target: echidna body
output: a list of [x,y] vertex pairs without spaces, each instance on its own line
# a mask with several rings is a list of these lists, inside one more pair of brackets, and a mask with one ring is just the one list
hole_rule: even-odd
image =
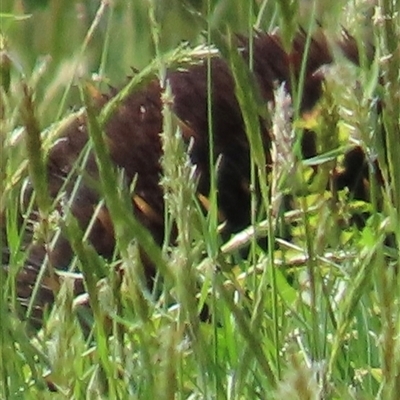
[[[212,77],[211,89],[212,123],[215,157],[221,160],[217,175],[218,203],[221,213],[226,220],[226,233],[235,233],[250,224],[250,152],[241,111],[235,95],[235,83],[227,63],[224,59],[216,57],[211,60],[211,72],[207,71],[206,61],[183,70],[171,70],[166,73],[173,95],[173,111],[188,129],[184,131],[184,139],[192,142],[190,157],[197,170],[199,178],[198,191],[207,197],[210,189],[207,82],[208,76]],[[162,147],[160,136],[163,127],[162,110],[162,91],[156,78],[145,87],[129,95],[112,116],[105,127],[110,155],[115,165],[122,169],[128,184],[135,179],[135,193],[136,201],[132,201],[132,210],[138,219],[151,233],[156,243],[161,245],[164,240],[164,210],[163,191],[160,184]],[[307,55],[305,51],[307,36],[301,32],[294,38],[291,52],[285,52],[278,34],[259,33],[253,39],[253,65],[254,77],[265,104],[273,99],[274,88],[284,82],[290,92],[293,78],[299,79],[303,57],[307,57],[301,106],[303,111],[312,108],[320,96],[323,78],[319,71],[322,65],[332,62],[332,56],[326,41],[322,35],[311,40]],[[49,154],[47,163],[50,194],[55,199],[69,174],[73,176],[65,188],[62,198],[70,198],[78,173],[74,170],[76,162],[88,140],[87,126],[85,116],[78,116],[65,130],[55,143]],[[88,227],[100,199],[94,183],[98,174],[94,155],[90,153],[83,178],[72,202],[71,210],[83,231]],[[115,249],[114,231],[111,219],[103,205],[90,229],[89,241],[100,255],[110,259]],[[31,244],[26,264],[17,278],[18,295],[23,304],[27,304],[35,281],[46,252],[42,244]],[[51,265],[56,268],[65,269],[70,264],[73,254],[67,239],[61,236],[48,255]],[[40,320],[40,311],[44,305],[53,301],[53,288],[43,282],[42,289],[36,301],[36,317]],[[263,121],[260,116],[263,146],[269,160],[270,137]],[[238,47],[245,60],[249,59],[248,38],[237,36]],[[145,260],[146,274],[150,281],[155,271],[153,265]],[[100,103],[106,103],[113,95],[104,95]]]

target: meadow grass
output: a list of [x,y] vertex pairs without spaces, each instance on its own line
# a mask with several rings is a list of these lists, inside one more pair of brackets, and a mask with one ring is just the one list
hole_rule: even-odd
[[[76,1],[1,1],[0,210],[5,216],[6,230],[0,229],[2,247],[7,239],[9,252],[8,273],[0,268],[0,397],[6,399],[120,398],[145,399],[284,399],[397,399],[400,386],[398,251],[399,247],[400,151],[400,104],[399,1],[382,0],[373,7],[370,2],[310,2],[217,0],[213,1]],[[131,188],[123,186],[121,172],[112,168],[102,133],[105,122],[127,96],[170,67],[188,65],[207,53],[202,44],[215,45],[232,68],[252,155],[252,185],[259,186],[266,217],[260,221],[253,206],[252,226],[223,243],[219,235],[214,172],[212,176],[209,210],[205,215],[197,199],[193,170],[173,115],[168,85],[164,93],[163,160],[166,213],[165,235],[168,239],[173,222],[177,228],[176,244],[159,247],[131,213]],[[344,25],[359,42],[360,66],[356,67],[338,56],[339,63],[327,72],[326,88],[317,113],[307,119],[299,114],[302,78],[291,101],[294,108],[288,111],[285,92],[277,90],[275,108],[261,107],[247,67],[232,47],[232,34],[279,27],[287,44],[300,24],[309,33],[318,19],[331,35],[338,34]],[[114,223],[118,252],[114,261],[103,260],[88,243],[73,216],[67,212],[60,221],[48,196],[44,169],[45,155],[67,121],[82,112],[86,108],[90,137],[99,167],[100,189]],[[41,331],[32,333],[18,316],[14,278],[24,262],[23,235],[26,222],[19,219],[21,193],[28,175],[35,187],[36,202],[41,218],[34,232],[51,245],[52,237],[60,229],[68,236],[76,256],[71,266],[85,282],[91,314],[73,297],[73,274],[66,273],[53,309],[48,312]],[[387,184],[379,188],[371,178],[370,202],[352,201],[347,192],[326,192],[330,171],[354,143],[361,145],[370,158],[370,178],[377,174],[372,160],[377,157]],[[267,116],[276,142],[271,177],[264,176],[265,155],[260,149],[259,115]],[[317,131],[319,156],[305,162],[298,158],[299,137],[305,125]],[[138,245],[145,249],[158,269],[157,293],[150,293],[144,280]],[[99,114],[92,103],[91,86],[106,91],[109,83],[122,90]],[[352,215],[369,213],[362,228],[350,222]],[[293,194],[292,210],[282,212],[283,195]],[[206,323],[198,316],[206,303],[210,318]],[[376,56],[369,60],[367,41],[376,47]],[[321,166],[310,184],[311,165]],[[114,270],[120,263],[124,269],[124,281]],[[283,228],[290,224],[292,238],[288,240]],[[277,156],[289,148],[283,163]],[[82,331],[82,318],[92,327]],[[140,70],[129,79],[131,66]],[[86,163],[84,151],[77,169]],[[212,158],[211,171],[219,161]],[[248,246],[247,256],[239,250]]]

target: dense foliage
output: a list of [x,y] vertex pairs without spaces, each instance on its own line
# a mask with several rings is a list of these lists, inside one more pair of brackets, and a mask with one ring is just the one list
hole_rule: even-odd
[[[399,0],[363,1],[274,1],[208,0],[134,1],[2,0],[0,9],[0,237],[2,268],[0,272],[0,398],[107,398],[168,399],[199,398],[398,399],[400,373],[400,296],[398,270],[400,235],[400,140],[400,23]],[[260,217],[252,212],[252,226],[228,238],[222,232],[212,172],[209,198],[198,198],[193,172],[170,102],[168,87],[164,96],[163,149],[161,183],[165,191],[165,239],[159,247],[130,213],[126,200],[135,186],[125,188],[121,171],[112,170],[102,137],[103,122],[122,105],[124,93],[134,93],[145,86],[155,74],[162,78],[166,68],[187,65],[207,53],[205,45],[218,49],[233,70],[238,99],[250,142],[252,210],[257,206],[256,192],[262,197]],[[288,51],[297,31],[319,36],[323,31],[333,49],[345,31],[356,39],[358,63],[348,61],[338,50],[334,63],[324,69],[324,91],[318,104],[306,113],[301,110],[302,76],[290,100],[281,86],[276,88],[274,105],[259,103],[246,70],[232,45],[234,32],[253,37],[255,30],[270,31],[277,28]],[[68,121],[81,115],[87,109],[89,133],[99,166],[99,191],[111,214],[118,250],[113,257],[99,257],[68,212],[61,213],[50,197],[44,167],[47,153]],[[40,331],[32,328],[33,302],[20,307],[15,279],[26,263],[27,225],[34,227],[28,241],[42,240],[50,247],[53,236],[61,231],[71,241],[75,257],[63,272],[53,271],[55,278],[44,282],[57,293],[53,308],[45,309]],[[266,156],[258,144],[258,115],[268,120],[273,143],[268,175],[262,168]],[[302,134],[315,131],[317,156],[302,160],[299,147]],[[151,291],[143,275],[142,247],[147,251],[158,273]],[[92,102],[103,105],[102,93],[112,94],[117,86],[123,94],[100,110]],[[34,185],[35,199],[29,206],[24,202],[28,180]],[[26,270],[26,288],[37,291]],[[33,224],[27,222],[33,208],[39,212]],[[361,187],[352,183],[355,173],[361,173]],[[213,159],[210,171],[217,171],[219,159]],[[362,158],[345,156],[355,149]],[[77,286],[86,291],[76,298]]]

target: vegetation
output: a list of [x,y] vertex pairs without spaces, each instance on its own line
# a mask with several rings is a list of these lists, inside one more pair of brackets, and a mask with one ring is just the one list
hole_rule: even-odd
[[[398,0],[326,2],[322,1],[152,0],[122,1],[2,0],[0,14],[0,210],[7,237],[0,237],[1,247],[7,241],[9,250],[8,273],[0,268],[0,397],[6,399],[120,398],[145,399],[255,399],[259,398],[338,399],[398,399],[400,376],[400,294],[398,269],[400,241],[400,76],[400,4]],[[287,44],[301,25],[306,32],[315,31],[317,19],[329,37],[337,38],[343,27],[357,39],[361,65],[353,65],[338,54],[338,63],[326,72],[325,92],[314,113],[299,116],[299,99],[293,95],[293,125],[284,92],[277,90],[275,107],[270,107],[272,129],[278,150],[285,140],[292,143],[283,163],[275,156],[270,178],[259,173],[264,155],[259,153],[253,115],[258,115],[258,106],[246,90],[237,91],[252,143],[253,183],[261,188],[268,216],[224,243],[218,234],[217,206],[212,192],[207,216],[200,212],[190,165],[166,100],[163,138],[164,150],[162,183],[166,189],[167,221],[175,221],[179,235],[174,247],[167,243],[160,249],[148,240],[147,232],[126,212],[126,190],[114,190],[120,176],[108,167],[110,162],[102,144],[102,125],[111,107],[96,115],[87,89],[108,91],[108,85],[133,90],[155,72],[162,74],[166,65],[174,65],[176,56],[191,60],[198,45],[215,43],[236,70],[235,78],[238,89],[248,87],[234,51],[224,39],[235,32],[251,35],[254,29],[270,30],[278,26]],[[43,165],[44,155],[56,138],[57,129],[82,106],[87,108],[92,142],[101,166],[102,193],[112,215],[119,248],[117,259],[108,262],[95,253],[68,214],[61,222],[48,195]],[[47,311],[42,330],[33,333],[19,317],[14,278],[24,263],[23,236],[25,223],[18,218],[25,182],[31,176],[41,217],[34,233],[46,237],[50,230],[63,229],[71,240],[76,258],[64,276],[53,310]],[[348,191],[325,190],[331,172],[355,143],[365,150],[369,164],[368,201],[354,201]],[[137,241],[148,246],[162,281],[151,294],[142,280]],[[319,155],[310,160],[299,160],[297,139],[306,127],[317,131]],[[84,278],[92,314],[73,295],[74,280]],[[279,216],[282,194],[293,194],[292,209]],[[375,158],[386,183],[377,186]],[[277,228],[282,222],[291,229],[291,239]],[[125,273],[122,283],[114,266],[122,264]],[[132,67],[142,71],[127,82]],[[207,322],[200,315],[205,304],[208,310]],[[369,50],[369,45],[376,47],[374,56]]]

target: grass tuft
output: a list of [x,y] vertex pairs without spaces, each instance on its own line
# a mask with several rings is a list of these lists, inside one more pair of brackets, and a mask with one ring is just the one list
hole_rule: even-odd
[[[2,0],[0,8],[0,252],[0,397],[7,399],[122,398],[145,399],[255,399],[287,397],[301,399],[398,399],[400,371],[399,340],[400,163],[399,158],[400,100],[399,1],[322,2],[211,0],[134,1],[42,2]],[[209,64],[220,53],[230,66],[250,146],[251,160],[252,225],[228,239],[220,236],[216,183],[220,159],[213,152],[213,123],[209,121],[211,189],[209,198],[196,194],[197,177],[181,135],[184,122],[177,119],[172,110],[173,97],[164,73],[168,69],[185,69],[205,59]],[[165,243],[160,247],[132,213],[132,203],[141,201],[125,183],[123,171],[113,168],[104,133],[107,123],[127,98],[157,77],[163,89],[162,174],[159,179],[165,193]],[[321,24],[333,46],[343,27],[356,38],[360,63],[356,66],[336,55],[336,65],[325,69],[324,95],[314,111],[304,116],[300,109],[308,57],[302,60],[302,72],[291,83],[295,93],[292,100],[281,86],[275,89],[275,105],[265,105],[251,74],[253,64],[247,65],[234,47],[234,34],[280,27],[287,48],[299,26],[305,29],[307,54],[316,23]],[[45,165],[50,147],[77,122],[87,122],[90,143],[81,152],[63,187],[73,187],[71,200],[50,199]],[[26,242],[41,240],[49,251],[62,233],[72,245],[73,259],[64,272],[54,270],[47,256],[38,268],[40,273],[33,297],[22,309],[14,280],[27,260]],[[357,146],[365,150],[368,172],[367,201],[353,199],[349,191],[334,186],[336,174],[346,160],[345,153]],[[91,182],[101,195],[87,232],[82,231],[69,209],[78,194],[91,149],[94,153],[100,182]],[[110,261],[100,256],[88,242],[90,227],[106,207],[114,225],[117,251]],[[54,307],[45,311],[42,330],[32,331],[25,319],[35,317],[36,291],[44,281],[55,294]],[[317,155],[304,161],[300,158],[299,143],[308,128],[317,133]],[[148,289],[143,269],[143,249],[158,270],[153,292]],[[267,161],[260,124],[260,115],[273,134],[272,158]],[[101,94],[109,82],[122,89],[100,111]],[[213,116],[211,67],[208,73],[208,115]],[[86,293],[76,298],[75,288],[83,285]]]

